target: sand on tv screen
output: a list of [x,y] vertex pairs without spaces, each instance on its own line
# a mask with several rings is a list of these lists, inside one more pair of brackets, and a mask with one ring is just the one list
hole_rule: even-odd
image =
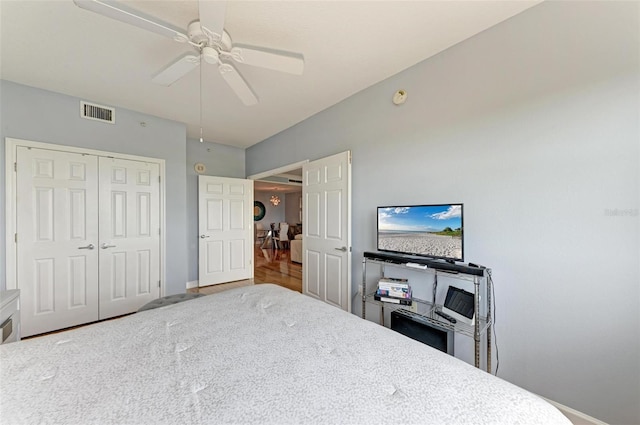
[[423,256],[450,260],[463,261],[463,204],[442,204],[434,205],[395,206],[378,207],[377,214],[377,250],[405,254]]

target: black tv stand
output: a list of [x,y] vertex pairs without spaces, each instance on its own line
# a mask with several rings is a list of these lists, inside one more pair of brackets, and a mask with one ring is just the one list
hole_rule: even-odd
[[387,262],[397,264],[415,263],[425,265],[430,268],[447,272],[460,273],[477,276],[484,276],[484,270],[477,267],[473,267],[463,263],[457,263],[452,260],[433,259],[433,258],[410,256],[376,251],[374,252],[364,252],[364,258]]

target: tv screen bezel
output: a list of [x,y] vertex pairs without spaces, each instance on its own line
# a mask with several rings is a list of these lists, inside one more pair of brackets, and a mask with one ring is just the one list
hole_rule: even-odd
[[[445,260],[452,262],[464,262],[465,251],[464,248],[464,203],[452,203],[426,204],[378,206],[376,210],[376,247],[379,252],[387,252],[401,255],[409,257],[416,257]],[[383,249],[380,248],[380,231],[379,227],[380,223],[380,209],[393,208],[406,208],[429,207],[434,207],[453,206],[458,204],[461,208],[460,220],[461,236],[461,258],[457,258],[431,255]]]

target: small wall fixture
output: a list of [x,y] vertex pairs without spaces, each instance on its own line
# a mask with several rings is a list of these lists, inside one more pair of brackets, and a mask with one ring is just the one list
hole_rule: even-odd
[[270,199],[270,203],[274,206],[276,206],[280,204],[281,200],[277,195],[272,195]]
[[407,97],[407,92],[404,90],[400,89],[394,93],[392,100],[395,105],[400,105],[404,103],[406,101]]

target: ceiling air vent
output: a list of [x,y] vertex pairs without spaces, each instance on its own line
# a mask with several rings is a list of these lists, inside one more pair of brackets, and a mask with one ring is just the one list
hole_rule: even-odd
[[115,108],[112,108],[104,106],[81,101],[80,103],[81,109],[81,117],[87,119],[95,120],[108,123],[115,124]]

